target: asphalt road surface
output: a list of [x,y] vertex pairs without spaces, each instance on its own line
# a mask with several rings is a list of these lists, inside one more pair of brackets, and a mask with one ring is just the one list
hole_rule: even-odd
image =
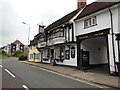
[[2,88],[23,88],[25,90],[31,90],[31,88],[96,88],[98,89],[99,87],[92,85],[80,82],[81,81],[78,81],[65,77],[58,75],[54,73],[48,72],[48,71],[37,68],[30,65],[29,65],[16,61],[17,60],[12,58],[10,59],[6,59],[2,60],[2,64],[0,64],[0,70],[2,70]]

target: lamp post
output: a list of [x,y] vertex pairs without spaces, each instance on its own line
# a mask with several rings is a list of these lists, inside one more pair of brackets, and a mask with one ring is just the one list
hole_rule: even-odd
[[30,36],[30,25],[24,22],[21,23],[25,24],[29,26],[28,35],[28,44],[29,46]]

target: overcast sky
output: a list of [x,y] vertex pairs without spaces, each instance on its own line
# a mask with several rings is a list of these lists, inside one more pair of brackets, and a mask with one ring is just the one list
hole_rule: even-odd
[[[21,41],[22,43],[27,44],[28,44],[28,30],[29,26],[21,23],[24,22],[25,22],[29,24],[30,26],[30,39],[31,41],[38,32],[38,23],[41,24],[45,24],[43,25],[47,26],[58,19],[71,12],[76,9],[77,9],[77,0],[0,0],[0,34],[0,40],[2,35],[2,44],[0,41],[0,47],[4,45],[5,45],[9,44],[17,39]],[[94,1],[96,0],[88,0],[88,4]]]

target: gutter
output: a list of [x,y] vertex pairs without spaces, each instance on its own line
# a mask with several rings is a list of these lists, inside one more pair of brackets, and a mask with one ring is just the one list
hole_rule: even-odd
[[116,59],[115,54],[115,47],[114,38],[113,25],[113,19],[112,15],[113,15],[111,10],[108,6],[109,13],[110,11],[111,24],[111,29],[112,39],[112,43],[113,49],[112,47],[113,51],[113,56],[114,62],[115,74],[117,70],[116,71],[115,59]]

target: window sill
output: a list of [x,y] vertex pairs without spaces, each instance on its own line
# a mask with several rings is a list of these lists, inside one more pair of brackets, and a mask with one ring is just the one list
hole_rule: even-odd
[[88,29],[89,28],[97,25],[96,23],[95,25],[87,26],[89,27],[84,27],[84,29]]

